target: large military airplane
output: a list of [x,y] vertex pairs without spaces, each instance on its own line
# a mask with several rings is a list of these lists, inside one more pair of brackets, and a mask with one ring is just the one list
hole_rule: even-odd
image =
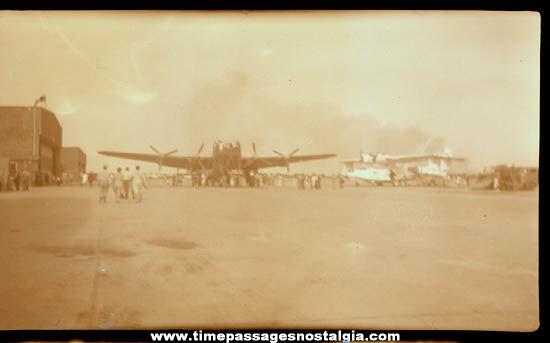
[[453,157],[451,151],[447,149],[443,153],[435,154],[395,155],[373,154],[360,152],[360,160],[348,160],[342,161],[344,164],[343,175],[358,180],[370,182],[379,185],[386,183],[402,182],[405,183],[413,179],[428,180],[433,180],[433,178],[446,178],[449,168],[448,164],[455,162],[464,162],[465,158]]
[[195,155],[191,156],[173,156],[178,150],[162,153],[150,144],[150,147],[156,154],[119,152],[113,151],[99,151],[99,154],[114,157],[156,163],[159,167],[159,171],[164,166],[178,168],[187,170],[193,173],[203,173],[214,179],[224,176],[229,172],[243,172],[245,176],[257,173],[259,169],[277,167],[286,167],[287,171],[290,171],[290,164],[292,163],[324,159],[337,156],[333,154],[297,155],[295,154],[304,147],[296,148],[286,155],[278,151],[274,150],[272,151],[279,156],[263,157],[257,156],[255,143],[252,143],[253,155],[248,157],[241,156],[241,146],[239,142],[231,143],[223,143],[218,141],[213,144],[212,156],[208,157],[199,156],[206,144],[202,144]]

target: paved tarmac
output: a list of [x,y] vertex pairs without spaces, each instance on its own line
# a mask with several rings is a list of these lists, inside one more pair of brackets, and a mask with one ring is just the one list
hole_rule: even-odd
[[539,321],[538,288],[538,192],[502,193],[426,188],[369,187],[299,191],[291,188],[271,189],[230,189],[146,188],[143,204],[130,201],[113,202],[113,193],[107,204],[98,203],[98,188],[64,187],[44,187],[16,193],[0,193],[0,305],[0,329],[88,329],[234,327],[440,329],[469,329],[527,331],[537,329]]

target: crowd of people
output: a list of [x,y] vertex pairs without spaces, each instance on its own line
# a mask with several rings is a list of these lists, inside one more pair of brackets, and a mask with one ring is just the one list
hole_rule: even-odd
[[302,190],[309,188],[314,189],[321,189],[321,177],[315,174],[311,175],[304,175],[300,174],[298,177],[298,188]]
[[[103,170],[98,173],[82,173],[80,176],[80,185],[93,187],[96,183],[100,189],[100,202],[104,203],[107,201],[109,190],[113,190],[116,202],[122,199],[129,199],[130,197],[138,203],[142,201],[143,197],[143,190],[146,184],[146,177],[141,171],[138,165],[133,173],[128,166],[123,171],[120,167],[114,172],[109,172],[107,165],[103,165]],[[16,171],[4,177],[0,170],[0,191],[29,191],[32,183],[32,179],[31,174],[26,167],[22,172]],[[52,176],[49,184],[53,184],[59,186],[63,183],[68,182],[69,178],[64,178]],[[35,184],[39,185],[44,183],[35,181]]]
[[[113,190],[115,197],[115,201],[118,203],[122,199],[129,199],[131,194],[132,199],[139,203],[143,201],[143,191],[146,185],[146,177],[140,169],[140,166],[136,166],[135,171],[131,172],[129,167],[126,167],[124,171],[119,167],[112,173],[108,171],[108,166],[104,165],[102,170],[97,175],[97,181],[100,191],[100,195],[99,199],[100,203],[106,203],[108,198],[109,190]],[[82,183],[84,186],[87,182],[91,182],[84,175],[82,177]]]
[[[345,181],[343,177],[314,174],[296,174],[292,175],[250,172],[247,176],[233,171],[226,170],[225,174],[214,177],[212,171],[195,171],[191,173],[191,186],[196,188],[209,187],[251,187],[255,188],[272,187],[276,188],[285,187],[296,187],[301,190],[310,189],[320,190],[323,183],[327,183],[331,188],[344,187]],[[100,202],[105,203],[112,189],[116,203],[124,199],[131,199],[141,202],[143,189],[147,178],[138,165],[133,172],[129,167],[117,169],[111,172],[106,164],[100,172],[84,172],[80,174],[80,178],[64,176],[59,182],[54,181],[56,185],[65,184],[77,184],[88,187],[98,186],[100,190]],[[15,173],[6,179],[9,181],[3,183],[0,174],[0,190],[29,190],[32,181],[31,174],[25,169],[22,173]],[[164,175],[165,182],[171,186],[181,186],[185,184],[183,174],[179,174],[167,179]]]
[[243,186],[258,187],[265,185],[273,185],[278,182],[282,183],[282,176],[262,174],[257,173],[243,176],[233,172],[227,172],[220,176],[216,177],[203,172],[201,173],[195,171],[192,175],[192,187],[239,187]]
[[29,191],[32,186],[39,186],[56,185],[54,186],[69,185],[79,183],[92,185],[92,182],[88,182],[88,180],[93,180],[93,173],[84,173],[80,176],[80,180],[74,178],[71,173],[63,173],[61,176],[57,175],[50,175],[49,173],[41,172],[43,173],[37,172],[31,173],[28,168],[25,168],[21,171],[12,171],[4,175],[0,169],[0,192],[6,192]]
[[22,172],[16,171],[8,174],[5,178],[0,170],[0,191],[5,191],[9,192],[14,191],[29,191],[32,182],[31,178],[31,174],[26,167]]
[[[329,184],[333,188],[340,188],[344,187],[345,181],[344,177],[336,176],[328,176],[316,174],[296,174],[292,175],[278,174],[254,173],[245,176],[235,173],[228,173],[216,178],[204,172],[193,172],[191,176],[191,186],[196,188],[207,187],[239,187],[246,186],[255,188],[272,187],[278,188],[285,186],[291,186],[296,187],[301,190],[310,189],[314,189],[318,190],[322,188],[323,180]],[[178,184],[183,185],[183,181]]]

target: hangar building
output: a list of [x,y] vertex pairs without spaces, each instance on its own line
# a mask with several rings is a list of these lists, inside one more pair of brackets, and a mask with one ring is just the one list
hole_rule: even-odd
[[41,107],[0,106],[0,156],[8,160],[8,173],[22,172],[26,167],[31,172],[33,184],[48,184],[52,182],[54,176],[61,176],[60,152],[62,144],[62,128],[54,113]]

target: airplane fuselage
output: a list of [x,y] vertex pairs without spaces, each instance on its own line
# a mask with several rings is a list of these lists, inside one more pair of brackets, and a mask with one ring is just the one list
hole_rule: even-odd
[[361,163],[352,165],[348,164],[344,167],[343,171],[343,175],[349,177],[356,178],[367,181],[378,182],[391,182],[390,172],[391,172],[389,168],[378,166],[371,164]]
[[399,182],[420,177],[423,178],[443,178],[447,177],[448,167],[446,163],[442,160],[435,164],[430,158],[413,162],[400,162],[391,158],[371,158],[363,156],[360,161],[344,161],[344,167],[342,173],[345,176],[355,178],[359,180],[372,182],[377,184]]
[[212,155],[212,169],[215,171],[220,170],[229,171],[234,170],[238,171],[242,169],[243,166],[242,161],[241,148],[240,143],[232,144],[217,142],[213,144]]

